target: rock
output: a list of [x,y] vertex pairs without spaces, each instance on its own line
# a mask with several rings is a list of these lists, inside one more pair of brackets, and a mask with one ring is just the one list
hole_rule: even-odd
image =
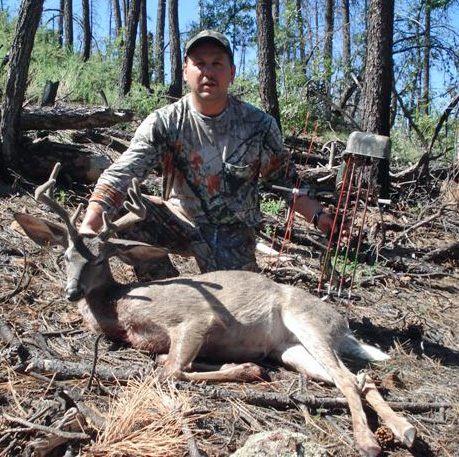
[[328,452],[320,445],[311,441],[306,435],[301,434],[282,429],[278,429],[272,431],[264,432],[253,435],[248,438],[244,446],[231,455],[231,457],[322,457],[329,456]]

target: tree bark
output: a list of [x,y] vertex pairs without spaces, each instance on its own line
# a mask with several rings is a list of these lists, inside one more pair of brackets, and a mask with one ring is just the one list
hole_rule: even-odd
[[21,113],[18,130],[58,130],[69,129],[74,130],[88,128],[109,127],[122,122],[128,122],[132,120],[134,114],[130,111],[122,110],[115,111],[109,108],[102,108],[86,108],[67,110],[58,110],[54,109],[50,110],[25,110]]
[[169,0],[168,4],[169,6],[169,35],[171,58],[171,83],[168,92],[169,96],[176,98],[180,98],[182,95],[182,65],[180,45],[179,19],[178,16],[178,0]]
[[83,56],[82,54],[83,61],[87,61],[90,57],[91,45],[91,30],[90,15],[90,11],[89,0],[82,0],[82,9],[83,31]]
[[120,7],[119,0],[113,0],[113,7],[115,22],[116,38],[119,39],[121,34],[122,25],[121,12]]
[[424,44],[423,73],[423,84],[422,107],[423,113],[428,117],[430,110],[430,63],[431,41],[431,9],[430,4],[428,1],[425,3],[424,26]]
[[350,19],[350,7],[349,0],[342,0],[342,58],[343,67],[344,73],[347,78],[351,70],[351,42]]
[[[390,113],[391,93],[393,82],[393,65],[392,56],[394,12],[394,0],[370,0],[369,9],[369,21],[367,35],[367,48],[364,85],[363,120],[363,127],[365,131],[381,135],[390,136]],[[381,160],[379,164],[378,182],[381,186],[380,196],[386,199],[389,195],[389,160]]]
[[[326,97],[331,100],[331,82],[333,66],[332,67],[333,51],[334,20],[334,0],[325,0],[325,35],[323,56],[324,68],[324,77],[326,92]],[[328,107],[327,112],[328,113],[332,112]]]
[[19,162],[16,148],[19,129],[20,115],[26,91],[29,66],[35,36],[39,23],[43,8],[44,0],[23,0],[19,12],[14,36],[11,47],[10,53],[9,70],[6,83],[3,106],[3,114],[1,122],[2,148],[2,154],[0,162],[0,173],[8,182],[9,178],[7,168],[17,169]]
[[280,129],[281,129],[280,113],[277,92],[275,66],[274,24],[272,13],[272,0],[257,0],[256,5],[257,27],[258,53],[259,77],[259,90],[262,103],[265,110],[274,117],[277,122]]
[[157,11],[156,33],[155,44],[155,83],[158,84],[164,85],[164,40],[165,20],[166,4],[166,0],[158,0]]
[[141,0],[131,0],[131,4],[129,10],[126,35],[126,39],[123,53],[122,66],[120,78],[120,83],[119,96],[121,100],[124,96],[128,94],[130,90],[132,82],[132,75],[133,61],[135,49],[137,29],[139,20],[140,10],[140,4]]
[[47,141],[42,141],[32,144],[24,150],[22,155],[21,172],[28,177],[41,180],[46,180],[57,161],[62,164],[61,176],[67,175],[72,181],[83,182],[89,184],[95,183],[103,171],[110,166],[111,162],[109,158],[104,155],[95,155],[93,150],[80,144],[66,144]]
[[150,88],[149,67],[149,45],[148,41],[147,20],[147,0],[141,0],[140,11],[140,21],[139,25],[140,33],[140,54],[139,65],[140,69],[139,74],[139,83],[148,89]]
[[63,45],[64,33],[64,18],[65,4],[65,0],[60,0],[59,4],[58,27],[58,32],[57,30],[58,38],[58,42],[60,47],[64,46]]
[[306,65],[305,44],[304,30],[303,9],[302,4],[302,0],[296,0],[296,12],[298,25],[299,35],[299,48],[300,60],[302,65]]
[[272,0],[272,11],[273,21],[275,25],[278,25],[279,23],[279,9],[280,5],[279,4],[279,0]]
[[65,38],[65,46],[69,51],[73,51],[73,7],[72,0],[65,0],[64,16]]

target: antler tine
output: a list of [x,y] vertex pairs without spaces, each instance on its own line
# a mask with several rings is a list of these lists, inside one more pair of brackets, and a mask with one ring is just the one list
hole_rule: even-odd
[[60,163],[56,163],[53,169],[49,178],[45,183],[38,187],[35,191],[35,199],[44,203],[62,219],[67,227],[69,234],[73,237],[77,235],[77,231],[75,225],[76,218],[71,219],[68,213],[65,208],[60,205],[53,198],[54,187],[56,183],[56,177],[60,169],[61,165]]
[[128,190],[128,195],[130,199],[125,201],[124,206],[128,213],[116,221],[112,222],[106,211],[102,214],[103,220],[103,226],[99,236],[101,239],[105,240],[109,238],[111,234],[125,229],[141,220],[145,219],[147,210],[145,205],[142,201],[139,181],[135,177],[132,181],[132,185]]
[[81,203],[80,203],[77,208],[75,212],[71,218],[70,221],[73,227],[76,227],[76,223],[81,213],[83,208],[83,204]]
[[107,240],[114,231],[115,233],[117,225],[111,221],[106,211],[105,210],[102,214],[103,224],[102,228],[99,234],[99,238],[103,240]]
[[146,215],[146,207],[142,200],[140,186],[139,182],[137,178],[133,178],[132,182],[132,186],[128,190],[128,194],[131,200],[125,201],[124,206],[128,211],[136,215],[139,221],[145,219]]

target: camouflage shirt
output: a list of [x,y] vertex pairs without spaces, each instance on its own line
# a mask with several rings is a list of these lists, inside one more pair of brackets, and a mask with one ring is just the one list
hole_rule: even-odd
[[177,102],[155,111],[144,120],[137,130],[128,150],[112,165],[100,177],[91,199],[99,203],[113,215],[125,198],[127,188],[134,176],[144,180],[153,169],[163,168],[163,198],[168,199],[193,223],[234,224],[256,225],[260,219],[258,184],[260,179],[290,187],[296,184],[297,174],[283,146],[281,134],[274,118],[251,105],[229,97],[228,106],[223,113],[215,117],[204,116],[193,107],[190,94]]

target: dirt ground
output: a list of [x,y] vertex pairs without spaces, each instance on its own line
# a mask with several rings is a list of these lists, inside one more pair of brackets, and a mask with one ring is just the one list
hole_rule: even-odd
[[[302,433],[323,445],[330,456],[356,456],[349,411],[337,400],[336,406],[314,407],[291,400],[306,395],[335,399],[343,397],[335,387],[303,379],[297,374],[278,366],[264,365],[272,381],[249,384],[226,383],[218,385],[163,383],[141,375],[155,369],[154,357],[144,352],[118,346],[89,332],[85,327],[75,305],[65,300],[63,289],[65,278],[62,252],[58,249],[40,247],[18,232],[13,222],[13,212],[22,212],[54,218],[45,207],[32,199],[33,186],[21,181],[13,191],[0,199],[0,266],[1,300],[0,401],[3,415],[0,419],[0,456],[60,455],[190,455],[227,456],[240,447],[252,433],[283,428]],[[406,449],[389,437],[382,441],[385,456],[459,456],[459,272],[457,260],[440,256],[428,261],[426,255],[458,240],[459,222],[457,201],[440,193],[433,198],[429,189],[404,189],[404,195],[382,214],[385,225],[382,231],[380,212],[372,206],[369,211],[360,261],[350,297],[347,287],[339,297],[334,286],[326,299],[349,319],[351,327],[360,338],[383,349],[392,357],[388,362],[371,367],[349,363],[352,371],[367,370],[378,380],[384,396],[416,426],[417,436],[413,449]],[[280,261],[261,253],[258,259],[262,272],[280,282],[287,282],[316,293],[321,271],[320,260],[323,251],[317,243],[325,243],[309,224],[296,219],[292,240],[284,251],[290,258]],[[60,194],[69,208],[86,199],[89,191],[80,187]],[[134,280],[132,269],[115,262],[112,267],[118,280],[126,282]],[[183,275],[198,272],[193,260],[174,257],[174,262]],[[286,404],[271,406],[263,396],[270,392],[282,394]],[[376,416],[368,409],[371,427],[384,435]],[[441,206],[441,215],[411,231],[407,229],[437,213]],[[282,237],[274,239],[274,247],[279,249]],[[126,381],[133,374],[137,379]]]

